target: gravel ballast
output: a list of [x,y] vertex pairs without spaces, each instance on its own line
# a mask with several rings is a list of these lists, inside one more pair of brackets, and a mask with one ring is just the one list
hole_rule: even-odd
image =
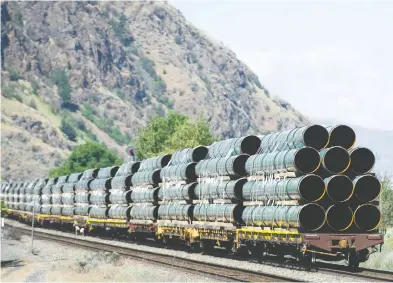
[[[364,281],[369,282],[370,280],[357,278],[340,274],[336,275],[325,274],[318,272],[309,272],[298,270],[238,260],[198,254],[198,253],[191,254],[184,251],[174,250],[140,245],[112,240],[108,240],[87,236],[77,236],[71,233],[66,233],[58,231],[39,228],[34,228],[38,231],[56,235],[64,235],[73,238],[77,238],[84,237],[84,239],[94,242],[105,243],[127,248],[131,248],[143,251],[148,251],[161,254],[172,255],[178,257],[189,258],[203,262],[218,264],[267,273],[274,275],[279,275],[298,280],[317,282],[321,282],[333,281],[337,282]],[[128,263],[124,266],[137,266],[137,270],[136,281],[211,281],[215,280],[211,278],[198,278],[190,274],[181,279],[181,272],[177,270],[170,271],[166,268],[154,266],[134,261],[132,264]],[[38,257],[44,257],[50,260],[55,260],[61,258],[67,262],[70,267],[81,266],[78,262],[87,254],[92,254],[92,252],[71,248],[65,249],[59,248],[59,244],[52,242],[35,240],[35,248],[40,250]],[[104,255],[99,269],[88,269],[87,275],[91,273],[92,279],[87,281],[133,281],[133,279],[127,279],[120,280],[128,273],[122,274],[129,269],[116,263],[106,263]],[[70,281],[68,278],[60,277],[68,275],[59,273],[57,277],[50,274],[46,274],[47,278],[51,276],[49,281]],[[6,224],[18,227],[28,228],[28,226],[19,222],[7,219]],[[151,275],[157,274],[155,279],[143,274],[143,266],[151,266],[147,270],[154,270]],[[22,236],[22,243],[27,246],[30,237]],[[98,270],[108,270],[106,275],[98,275]],[[82,276],[78,281],[86,281]],[[106,268],[108,264],[113,268]],[[77,274],[81,276],[85,274],[81,273]],[[165,269],[168,272],[166,277]],[[118,275],[121,279],[116,279]],[[129,260],[125,258],[123,261]],[[141,278],[138,274],[141,273]],[[43,275],[36,275],[39,277]]]
[[[2,261],[18,261],[1,268],[1,282],[196,282],[212,282],[219,281],[212,277],[197,276],[178,269],[174,270],[173,269],[144,262],[137,261],[114,253],[106,252],[95,252],[83,249],[72,247],[68,247],[64,244],[51,241],[36,239],[34,241],[34,254],[31,253],[31,237],[26,235],[20,235],[17,230],[7,227],[3,231],[1,258]],[[14,225],[13,221],[6,221],[7,224]],[[23,224],[15,223],[19,225],[24,226]],[[37,228],[37,230],[46,230]]]

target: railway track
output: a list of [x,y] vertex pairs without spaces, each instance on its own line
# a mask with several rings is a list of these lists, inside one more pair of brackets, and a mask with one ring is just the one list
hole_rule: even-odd
[[366,279],[381,281],[388,282],[393,282],[393,272],[387,271],[379,270],[364,268],[360,267],[354,270],[342,265],[322,262],[317,262],[316,266],[319,272],[322,272],[330,274],[338,274],[349,275],[355,277]]
[[[77,239],[67,236],[63,236],[44,233],[45,232],[35,231],[33,235],[37,238],[54,241],[81,248],[97,251],[115,252],[121,255],[167,267],[184,270],[200,275],[213,277],[222,281],[258,282],[302,282],[291,278],[259,272],[241,269],[210,263],[205,263],[198,261],[181,257],[158,254],[147,251],[141,251],[136,249],[121,247],[114,245],[107,244],[103,245],[84,239]],[[30,235],[31,230],[12,226],[8,226],[20,231],[24,234]]]
[[[136,249],[121,247],[114,245],[107,244],[103,245],[84,239],[76,239],[72,237],[64,235],[64,236],[50,234],[38,231],[34,231],[34,235],[38,238],[64,243],[81,248],[111,252],[115,252],[124,256],[128,256],[133,258],[148,261],[163,266],[179,269],[186,270],[195,274],[213,277],[228,281],[255,282],[283,281],[300,282],[291,278],[259,272],[233,268],[216,264],[206,263],[181,257],[158,254],[147,251],[141,251]],[[393,272],[362,268],[354,270],[342,265],[323,262],[317,262],[312,269],[313,272],[318,272],[335,275],[340,274],[361,279],[369,279],[375,281],[393,282]],[[11,227],[20,231],[24,234],[30,235],[32,231],[28,228],[22,228],[6,224],[6,226]],[[281,265],[274,261],[270,264],[279,267],[289,267],[292,269],[297,269],[298,265],[289,264]]]

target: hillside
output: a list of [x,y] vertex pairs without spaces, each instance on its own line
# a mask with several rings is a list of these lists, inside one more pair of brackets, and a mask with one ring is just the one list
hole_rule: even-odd
[[[2,82],[1,96],[2,178],[7,181],[10,176],[18,176],[23,179],[41,176],[68,156],[72,147],[86,140],[98,140],[121,156],[124,146],[137,136],[138,130],[146,124],[153,115],[163,115],[170,109],[195,118],[202,116],[208,120],[214,133],[222,138],[282,129],[310,122],[286,102],[268,92],[259,81],[258,77],[227,48],[208,37],[187,21],[180,12],[165,2],[88,2],[2,2],[1,10],[2,20],[1,36]],[[76,133],[76,138],[68,134],[70,126]]]

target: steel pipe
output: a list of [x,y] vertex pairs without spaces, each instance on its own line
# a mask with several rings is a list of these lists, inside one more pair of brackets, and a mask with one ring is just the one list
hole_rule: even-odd
[[77,183],[76,183],[74,187],[75,191],[75,192],[82,191],[88,191],[90,188],[90,184],[93,180],[94,179],[86,180],[82,179]]
[[318,175],[311,174],[310,174],[296,178],[276,179],[272,179],[260,181],[249,181],[243,186],[242,199],[248,201],[266,201],[270,199],[273,200],[302,200],[310,202],[315,202],[320,200],[325,194],[325,183]]
[[380,181],[375,177],[372,175],[364,175],[360,176],[357,176],[353,181],[355,195],[360,201],[365,202],[369,202],[373,201],[378,198],[378,197],[381,193],[382,189],[382,185]]
[[214,182],[208,183],[200,183],[195,186],[194,194],[199,200],[206,199],[225,199],[238,200],[242,200],[242,190],[244,185],[247,181],[246,177],[237,180],[221,181]]
[[358,206],[354,213],[354,220],[357,227],[362,231],[372,231],[378,228],[381,222],[382,218],[381,212],[380,211],[376,206],[369,204],[365,204]]
[[172,155],[170,164],[171,166],[190,163],[196,162],[196,163],[206,158],[208,152],[208,148],[205,146],[199,146],[197,147],[192,148],[188,148],[181,150],[177,151]]
[[187,205],[179,204],[170,204],[166,205],[160,205],[158,209],[158,219],[165,220],[175,220],[186,221],[190,219],[192,219],[193,207],[192,205],[186,204]]
[[91,218],[104,219],[108,217],[108,212],[109,208],[102,207],[92,206],[89,212],[89,215]]
[[262,136],[260,137],[261,139],[260,152],[265,153],[273,152],[278,151],[285,151],[305,147],[305,146],[315,148],[316,150],[320,150],[326,147],[329,141],[329,134],[327,130],[323,126],[319,125],[311,125],[298,128],[295,128]]
[[131,161],[131,162],[126,163],[120,166],[119,170],[117,171],[116,176],[123,176],[132,175],[136,173],[139,170],[140,166],[140,162]]
[[113,178],[116,174],[119,169],[119,166],[110,166],[112,167],[100,168],[99,170],[96,178],[98,179],[102,179]]
[[354,215],[352,211],[348,205],[343,204],[339,203],[341,204],[336,204],[329,207],[326,212],[326,219],[328,226],[334,230],[335,231],[344,231],[348,229],[352,224],[354,220]]
[[267,174],[285,172],[289,172],[302,173],[306,174],[315,172],[319,167],[321,162],[320,157],[317,151],[310,147],[305,147],[298,149],[292,149],[287,151],[283,151],[271,153],[266,153],[255,156],[251,159],[249,158],[246,162],[245,168],[250,176],[251,175]]
[[344,175],[335,175],[328,178],[324,179],[325,185],[326,183],[326,190],[327,194],[330,198],[332,200],[335,202],[344,202],[350,199],[352,196],[354,192],[354,185],[351,179],[348,177]]
[[61,215],[62,206],[56,205],[54,205],[51,210],[51,214],[54,215]]
[[242,221],[248,225],[271,227],[292,227],[301,228],[310,231],[316,231],[323,227],[325,223],[325,212],[323,208],[316,204],[308,204],[300,206],[247,206],[244,210],[242,216]]
[[224,176],[229,176],[240,177],[246,175],[245,166],[247,160],[249,156],[245,154],[241,154],[243,155],[232,156],[225,158],[220,158],[208,159],[201,161],[196,165],[195,170],[197,176],[215,176],[219,175]]
[[95,179],[90,182],[89,186],[90,190],[95,191],[103,190],[103,191],[112,189],[111,188],[111,184],[112,178],[109,178],[105,179]]
[[152,171],[165,167],[170,162],[172,155],[168,154],[166,155],[164,155],[146,159],[141,161],[140,166],[138,172],[147,171]]
[[194,182],[193,183],[182,185],[165,186],[160,188],[158,194],[158,199],[161,200],[165,201],[170,200],[189,200],[196,199],[195,192],[196,188],[198,185],[198,183]]
[[238,223],[242,222],[241,221],[242,211],[243,210],[242,206],[235,204],[196,204],[194,208],[193,216],[197,221],[214,222]]
[[63,206],[61,212],[62,215],[65,216],[74,216],[75,212],[75,207],[73,206]]
[[131,202],[131,197],[130,199],[131,191],[116,190],[112,190],[109,196],[109,200],[111,204],[126,204],[130,202]]
[[83,174],[84,173],[74,173],[70,175],[69,176],[67,182],[68,183],[74,183],[78,182],[81,178]]
[[88,199],[89,199],[89,204],[98,205],[106,205],[108,202],[109,204],[109,194],[104,193],[100,192],[95,192],[91,194],[90,195]]
[[130,197],[132,202],[135,203],[144,203],[157,202],[158,200],[158,194],[159,188],[149,189],[151,188],[145,188],[141,190],[133,190],[131,193]]
[[76,205],[74,211],[75,215],[88,216],[89,212],[91,208],[91,206],[87,205]]
[[356,134],[354,130],[350,127],[346,125],[338,125],[334,126],[330,126],[324,127],[328,130],[329,134],[329,142],[328,147],[340,146],[347,150],[352,148],[354,145],[356,141]]
[[124,206],[118,205],[114,205],[110,207],[108,213],[109,218],[114,219],[129,219],[130,217],[131,206]]
[[67,183],[63,185],[62,188],[62,193],[74,193],[75,188],[75,184],[73,183]]
[[352,149],[348,151],[351,159],[350,169],[357,174],[364,174],[368,173],[373,169],[375,162],[375,156],[371,150],[367,148],[363,147],[358,147]]
[[235,155],[239,155],[243,154],[252,155],[257,152],[260,145],[260,140],[257,136],[253,135],[245,136],[238,138],[234,138],[216,142],[209,146],[208,154],[208,158],[213,159],[211,158],[216,158],[225,157],[229,154],[230,156]]
[[158,184],[162,182],[160,175],[160,171],[163,169],[157,169],[153,171],[143,171],[139,172],[139,171],[132,176],[131,181],[133,185],[133,186],[146,185],[154,185]]
[[124,190],[122,191],[128,190],[132,185],[131,181],[132,175],[121,175],[113,178],[111,182],[111,189],[114,190]]
[[327,148],[320,151],[320,155],[322,160],[322,167],[327,171],[332,174],[340,174],[346,172],[350,166],[351,162],[351,158],[349,154],[344,148],[338,146],[334,146],[336,147]]
[[187,163],[189,164],[184,164],[169,166],[167,166],[161,169],[160,174],[160,179],[164,181],[173,179],[182,180],[194,181],[198,178],[195,172],[195,168],[197,163]]
[[150,205],[146,206],[138,206],[134,205],[131,210],[130,213],[130,217],[131,219],[144,220],[156,220],[157,218],[158,208],[159,207]]
[[96,178],[99,170],[99,168],[94,168],[86,170],[85,170],[82,175],[81,180],[88,180]]
[[73,194],[67,193],[63,193],[61,196],[61,200],[62,204],[71,205],[73,205],[75,201],[75,195]]

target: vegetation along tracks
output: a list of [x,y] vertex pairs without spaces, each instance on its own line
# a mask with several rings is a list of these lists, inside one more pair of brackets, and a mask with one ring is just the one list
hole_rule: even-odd
[[[220,280],[229,281],[252,282],[273,282],[282,281],[301,282],[291,278],[259,272],[209,263],[206,263],[186,258],[169,255],[157,254],[153,252],[145,251],[108,244],[101,244],[87,240],[82,238],[78,239],[68,236],[48,234],[43,232],[34,231],[34,237],[64,243],[78,247],[93,250],[97,250],[111,252],[115,252],[121,255],[131,257],[134,259],[143,260],[163,266],[185,270],[201,275],[219,278]],[[13,228],[19,230],[25,234],[29,234],[31,230],[18,227]]]

